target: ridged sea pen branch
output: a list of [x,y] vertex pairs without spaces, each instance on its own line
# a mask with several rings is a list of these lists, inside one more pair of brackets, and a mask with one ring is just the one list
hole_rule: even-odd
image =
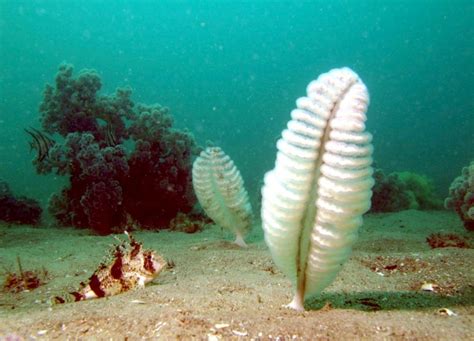
[[291,118],[277,143],[278,150],[274,169],[266,174],[262,191],[262,224],[266,241],[274,261],[284,274],[292,280],[295,291],[294,297],[289,307],[304,311],[304,299],[319,293],[332,282],[349,256],[359,228],[362,224],[362,216],[370,207],[371,189],[374,183],[372,176],[372,135],[365,131],[366,112],[369,100],[367,88],[355,72],[348,68],[332,69],[307,85],[307,97],[299,98],[296,102],[297,108],[291,112]]
[[244,187],[244,183],[239,171],[229,156],[224,153],[220,147],[207,147],[195,161],[193,165],[192,176],[193,186],[199,202],[206,213],[217,224],[233,232],[236,236],[235,243],[242,247],[246,246],[244,238],[251,228],[253,215],[247,192]]

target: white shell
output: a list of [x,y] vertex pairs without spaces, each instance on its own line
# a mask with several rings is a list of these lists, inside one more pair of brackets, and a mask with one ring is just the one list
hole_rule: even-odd
[[437,288],[438,290],[438,285],[431,283],[424,283],[421,287],[420,289],[423,291],[427,291],[434,292]]
[[309,84],[307,88],[307,97],[297,99],[297,109],[292,111],[291,119],[277,144],[278,151],[274,169],[266,174],[262,191],[262,224],[266,241],[274,261],[281,271],[292,280],[296,294],[289,306],[302,311],[304,298],[319,293],[332,282],[351,252],[351,248],[357,237],[357,231],[362,223],[361,216],[370,208],[371,188],[374,182],[372,178],[372,154],[371,135],[365,131],[366,112],[369,100],[368,91],[356,73],[348,68],[333,69]]
[[458,314],[447,308],[442,308],[438,310],[438,314],[442,315],[453,316],[458,316]]

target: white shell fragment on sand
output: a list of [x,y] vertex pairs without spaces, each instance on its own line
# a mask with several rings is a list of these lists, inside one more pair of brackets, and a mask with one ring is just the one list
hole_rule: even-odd
[[456,316],[459,314],[457,314],[451,310],[447,308],[442,308],[438,310],[438,314],[443,315],[452,316]]
[[131,301],[131,303],[136,304],[146,304],[146,302],[141,300],[135,299]]
[[232,333],[237,336],[240,337],[244,337],[248,335],[249,334],[245,331],[242,331],[232,330]]
[[230,326],[230,325],[226,323],[222,323],[220,324],[216,324],[213,326],[217,329],[220,329],[225,328]]
[[437,290],[439,287],[439,286],[433,283],[425,283],[421,286],[420,290],[425,291],[433,292]]
[[207,341],[219,341],[220,339],[220,337],[216,335],[212,334],[207,334]]

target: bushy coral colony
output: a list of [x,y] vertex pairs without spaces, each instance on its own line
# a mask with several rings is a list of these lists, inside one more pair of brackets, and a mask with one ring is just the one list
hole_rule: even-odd
[[23,196],[19,197],[15,197],[6,181],[0,180],[0,221],[2,221],[13,224],[25,224],[36,225],[40,220],[42,210],[39,204],[36,200]]
[[[70,177],[69,185],[51,197],[48,209],[61,225],[91,228],[101,235],[122,229],[131,222],[146,228],[163,228],[180,212],[189,212],[196,202],[192,189],[191,180],[191,158],[199,152],[193,137],[188,131],[174,129],[172,117],[167,109],[159,105],[136,105],[131,101],[131,89],[117,89],[114,95],[109,96],[97,94],[101,87],[101,79],[95,71],[83,70],[74,78],[72,65],[62,64],[57,75],[55,86],[47,85],[40,108],[42,128],[46,132],[63,136],[65,141],[51,145],[46,157],[33,160],[38,172],[42,174],[53,173]],[[133,150],[128,151],[125,144]]]
[[474,231],[474,161],[471,161],[470,164],[462,169],[461,175],[455,178],[449,188],[449,195],[445,201],[445,207],[448,209],[452,209],[456,211],[463,223],[466,229],[470,231]]
[[374,174],[375,185],[372,190],[373,192],[371,203],[371,212],[394,212],[409,209],[415,209],[426,210],[439,209],[443,206],[441,199],[437,197],[434,186],[431,180],[426,176],[410,172],[395,172],[385,175],[382,169],[375,169]]
[[180,212],[187,212],[191,210],[196,200],[192,187],[191,174],[192,160],[199,150],[191,133],[186,130],[180,130],[172,129],[173,120],[167,109],[157,105],[151,106],[137,105],[137,117],[131,125],[129,129],[131,139],[136,142],[134,151],[128,160],[129,170],[129,177],[125,187],[126,191],[125,208],[142,227],[164,226]]
[[100,144],[106,142],[107,129],[110,125],[118,143],[123,138],[127,138],[126,119],[134,119],[135,115],[133,109],[134,105],[131,99],[131,88],[119,88],[114,95],[97,95],[102,86],[102,81],[95,70],[81,70],[76,78],[73,77],[73,66],[69,64],[61,64],[55,79],[55,86],[47,84],[44,91],[44,98],[39,108],[43,129],[49,133],[57,133],[65,137],[68,133],[77,132],[90,132]]
[[61,224],[69,226],[88,227],[102,234],[108,233],[112,227],[119,227],[123,225],[126,217],[123,208],[124,189],[123,187],[127,180],[129,169],[125,149],[120,145],[110,147],[100,148],[93,135],[89,133],[74,132],[67,135],[64,144],[56,144],[51,150],[47,163],[48,168],[42,163],[42,171],[54,169],[59,175],[69,175],[70,184],[59,193],[53,195],[50,200],[49,211]]

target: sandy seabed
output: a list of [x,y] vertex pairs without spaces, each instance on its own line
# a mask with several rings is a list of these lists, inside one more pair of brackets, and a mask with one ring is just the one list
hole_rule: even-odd
[[[270,254],[263,241],[260,226],[256,224],[247,249],[242,249],[229,242],[230,236],[214,225],[199,234],[170,232],[134,232],[135,238],[173,262],[176,266],[161,273],[159,277],[145,288],[112,297],[51,306],[50,298],[77,289],[81,281],[87,280],[116,241],[115,236],[93,236],[83,230],[0,226],[0,281],[4,283],[6,271],[17,271],[17,257],[21,258],[23,270],[46,268],[49,274],[49,282],[33,291],[16,293],[0,292],[0,339],[96,339],[100,340],[175,339],[334,340],[474,340],[474,250],[470,248],[430,248],[425,239],[432,233],[454,233],[465,237],[473,246],[473,238],[463,228],[456,215],[450,212],[431,212],[405,211],[400,213],[367,215],[352,256],[334,282],[323,294],[306,301],[307,312],[296,312],[283,307],[292,299],[291,283],[274,267]],[[424,283],[433,283],[435,291],[430,292],[419,290]],[[448,317],[445,308],[456,314]]]

